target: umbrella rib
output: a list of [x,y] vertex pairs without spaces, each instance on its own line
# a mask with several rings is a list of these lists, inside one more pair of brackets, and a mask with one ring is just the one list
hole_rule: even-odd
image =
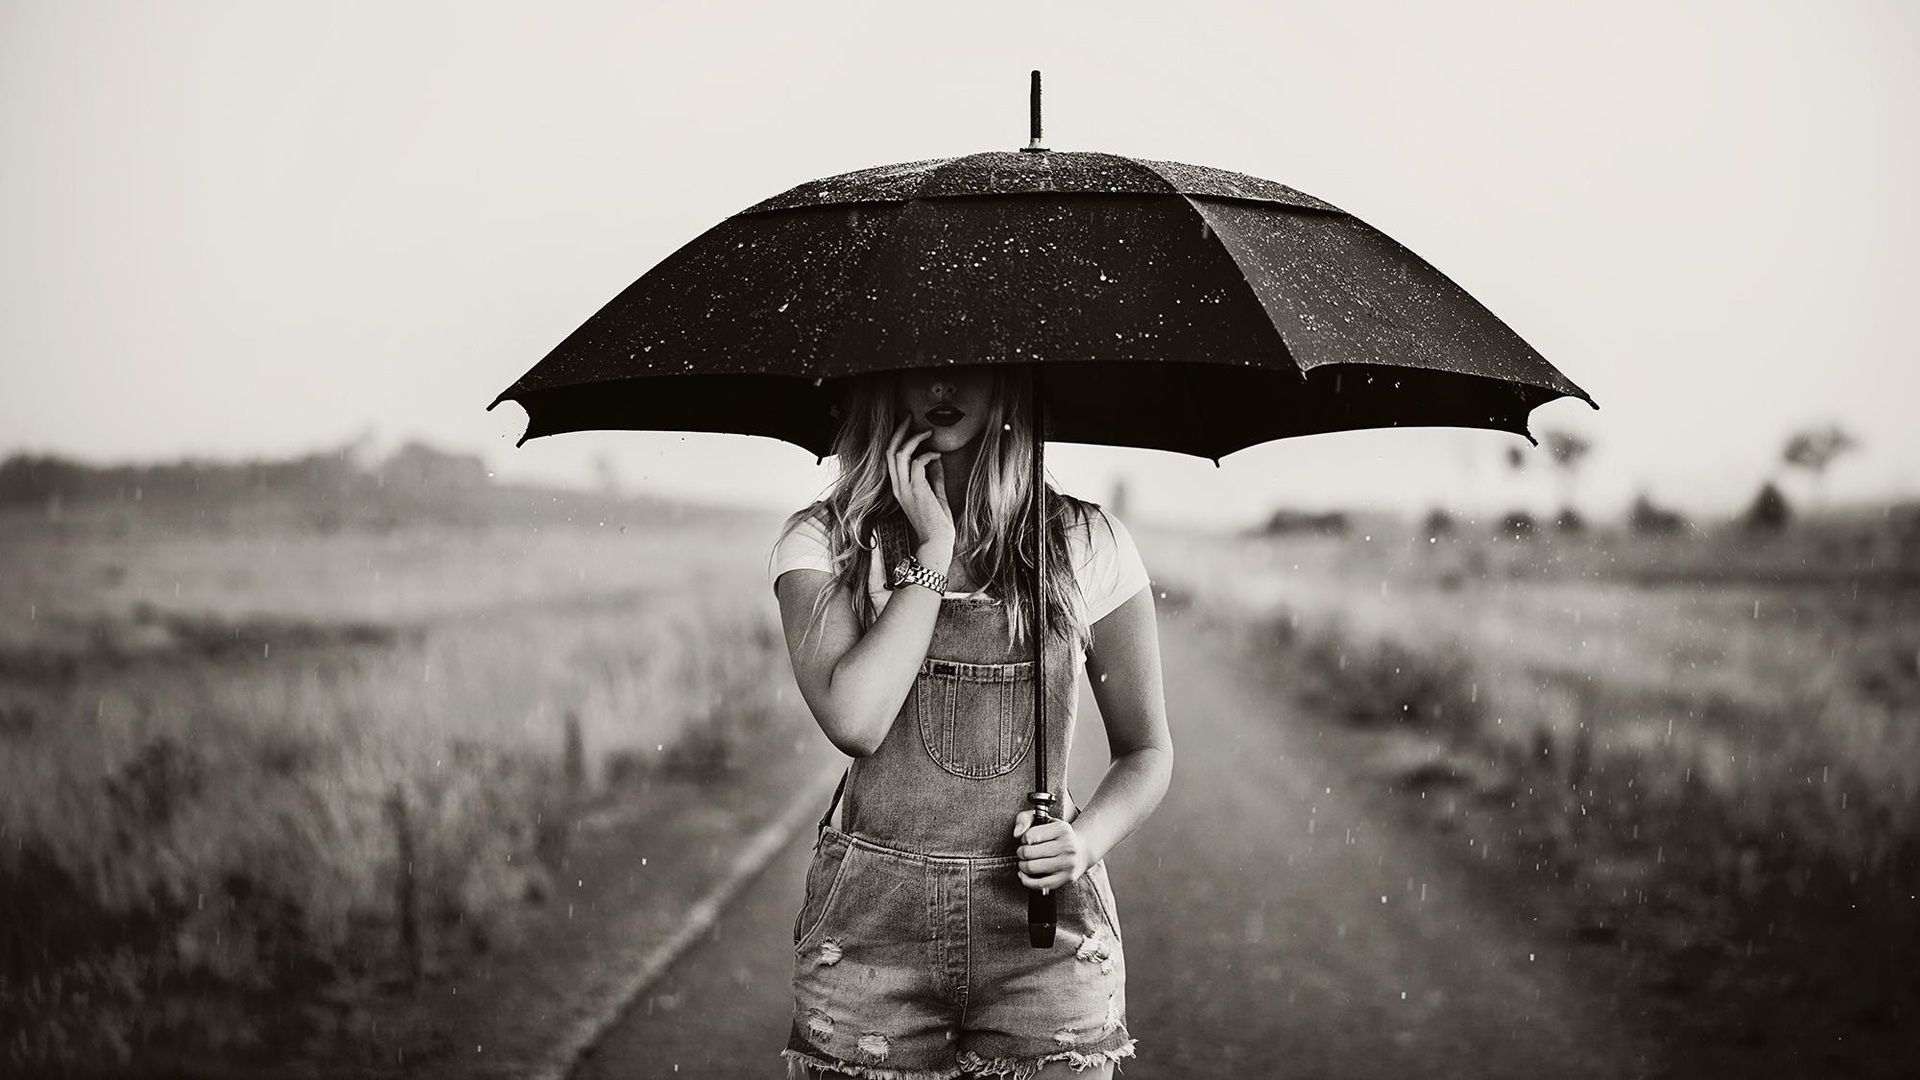
[[1181,365],[1182,377],[1180,382],[1189,415],[1197,430],[1202,433],[1203,440],[1207,440],[1206,454],[1218,468],[1220,455],[1215,451],[1219,443],[1213,441],[1214,432],[1203,416],[1200,400],[1194,391],[1192,369],[1190,365]]
[[[1271,317],[1267,312],[1266,304],[1259,290],[1253,286],[1238,258],[1225,240],[1218,240],[1218,249],[1233,268],[1238,278],[1262,314],[1264,324],[1270,328],[1284,358],[1293,365],[1296,371],[1304,381],[1307,374]],[[1182,193],[1181,198],[1198,221],[1218,238],[1218,233],[1209,219],[1189,195]]]

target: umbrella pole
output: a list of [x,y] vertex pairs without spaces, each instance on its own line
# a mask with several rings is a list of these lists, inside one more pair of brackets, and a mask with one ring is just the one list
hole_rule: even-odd
[[[1046,628],[1043,618],[1044,606],[1041,590],[1046,578],[1047,537],[1046,492],[1044,477],[1044,432],[1045,408],[1042,393],[1042,364],[1031,364],[1031,389],[1033,440],[1031,494],[1036,541],[1035,576],[1030,591],[1030,636],[1033,643],[1034,751],[1037,784],[1028,797],[1034,811],[1030,827],[1054,819],[1051,812],[1056,796],[1047,790],[1046,719],[1047,686],[1044,663]],[[1052,948],[1055,939],[1056,898],[1051,890],[1029,890],[1029,938],[1032,948]]]

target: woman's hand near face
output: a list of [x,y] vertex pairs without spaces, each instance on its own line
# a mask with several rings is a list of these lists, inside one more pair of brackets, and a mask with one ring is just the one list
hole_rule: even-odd
[[[956,540],[956,530],[946,496],[943,472],[938,464],[940,454],[937,450],[914,454],[915,448],[931,434],[931,429],[908,435],[909,420],[903,419],[890,438],[887,460],[893,491],[920,542],[941,545],[950,555]],[[944,572],[946,567],[933,567]]]

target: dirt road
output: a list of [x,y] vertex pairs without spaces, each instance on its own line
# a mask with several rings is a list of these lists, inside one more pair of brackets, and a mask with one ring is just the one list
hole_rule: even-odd
[[[1635,1021],[1626,984],[1605,960],[1530,918],[1524,899],[1502,894],[1470,864],[1472,848],[1397,825],[1384,796],[1358,774],[1366,738],[1299,714],[1261,669],[1260,654],[1225,628],[1183,611],[1161,612],[1163,655],[1177,760],[1173,787],[1155,815],[1107,858],[1128,958],[1128,1026],[1140,1044],[1121,1072],[1145,1077],[1630,1077],[1659,1075],[1658,1048]],[[813,838],[810,826],[738,898],[706,941],[683,957],[581,1064],[577,1077],[776,1077],[789,1023],[790,934]],[[1069,787],[1081,802],[1093,795],[1108,749],[1085,683]]]

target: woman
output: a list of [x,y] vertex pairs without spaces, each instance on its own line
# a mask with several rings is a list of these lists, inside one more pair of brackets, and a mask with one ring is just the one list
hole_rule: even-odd
[[[789,1076],[943,1080],[960,1074],[1111,1077],[1116,1061],[1135,1052],[1125,1024],[1125,966],[1115,901],[1102,860],[1156,808],[1171,778],[1172,750],[1164,708],[1153,597],[1127,529],[1097,505],[1049,491],[1047,578],[1041,583],[1048,703],[1047,789],[1061,796],[1053,820],[1034,825],[1026,796],[1034,782],[1031,462],[1030,377],[1023,368],[982,365],[884,373],[852,380],[840,406],[839,477],[823,499],[787,519],[769,564],[798,688],[826,736],[853,759],[821,822],[795,929],[794,1017],[787,1049]],[[1108,732],[1113,762],[1086,806],[1076,806],[1063,784],[1076,704],[1076,667],[1084,664]],[[1026,933],[1030,889],[1052,890],[1058,910],[1055,947],[1034,949]]]

